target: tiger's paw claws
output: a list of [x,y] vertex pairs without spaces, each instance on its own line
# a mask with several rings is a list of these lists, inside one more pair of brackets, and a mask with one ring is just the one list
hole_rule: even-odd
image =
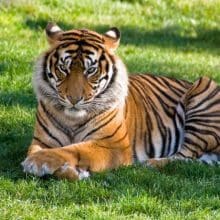
[[28,173],[41,177],[48,174],[51,175],[55,172],[55,170],[51,165],[46,162],[38,163],[40,162],[32,159],[34,158],[29,157],[25,159],[21,164],[23,167],[23,171],[26,173]]

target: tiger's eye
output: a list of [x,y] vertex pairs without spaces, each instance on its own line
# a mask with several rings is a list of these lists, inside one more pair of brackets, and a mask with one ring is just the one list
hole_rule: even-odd
[[86,72],[87,75],[90,76],[93,74],[94,74],[95,70],[96,72],[96,67],[90,67]]

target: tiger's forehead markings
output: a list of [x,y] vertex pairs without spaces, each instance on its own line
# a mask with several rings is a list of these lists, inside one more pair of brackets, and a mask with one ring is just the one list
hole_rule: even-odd
[[61,44],[55,49],[57,52],[61,50],[62,51],[66,53],[72,54],[75,53],[80,54],[84,53],[88,55],[93,55],[101,53],[102,50],[104,50],[104,45],[95,43],[88,41],[87,41],[83,39],[78,39],[80,40],[73,40],[66,42],[67,41],[61,42]]
[[62,35],[62,40],[83,40],[94,41],[100,44],[102,44],[104,43],[104,39],[103,39],[102,35],[99,34],[95,32],[85,29],[81,29],[77,30],[73,30],[65,32]]

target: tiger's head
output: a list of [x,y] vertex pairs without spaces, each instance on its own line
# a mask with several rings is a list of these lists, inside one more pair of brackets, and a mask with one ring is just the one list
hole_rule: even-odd
[[36,72],[33,78],[33,83],[38,100],[49,102],[63,110],[69,116],[77,117],[85,115],[92,112],[99,112],[123,104],[127,93],[127,89],[128,79],[126,70],[121,60],[114,54],[119,45],[120,37],[120,31],[116,28],[112,28],[103,35],[90,30],[84,29],[65,31],[61,30],[55,23],[49,23],[46,28],[46,33],[50,46],[49,50],[42,54],[39,59],[36,66]]

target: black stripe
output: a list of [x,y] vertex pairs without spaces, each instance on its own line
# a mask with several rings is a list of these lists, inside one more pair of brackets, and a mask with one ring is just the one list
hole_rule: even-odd
[[[140,97],[141,95],[141,100],[143,100],[147,108],[148,106],[149,108],[149,103],[148,103],[151,98],[148,99],[148,96],[147,96],[141,92],[144,92],[143,84],[144,83],[138,80],[140,79],[135,78],[134,77],[132,81],[130,81],[130,83],[131,85],[138,94]],[[153,108],[154,106],[156,110],[157,108],[153,102],[151,103]]]
[[78,37],[85,37],[89,36],[87,37],[92,36],[96,38],[97,38],[97,40],[99,39],[100,41],[103,40],[101,36],[91,33],[89,30],[77,30],[82,33],[76,33],[75,31],[71,32],[72,31],[68,32],[65,32],[61,35],[64,36],[68,36],[73,35],[74,37],[74,35]]
[[173,79],[175,78],[165,77],[171,80],[176,82],[178,84],[186,89],[189,89],[193,84],[192,83],[182,79],[181,80]]
[[203,137],[201,137],[193,131],[187,130],[186,134],[191,134],[191,135],[195,137],[193,138],[196,138],[200,141],[204,143],[205,147],[205,151],[206,151],[208,146],[208,142],[205,140],[201,138]]
[[148,135],[149,148],[150,152],[149,150],[149,156],[150,158],[154,158],[155,156],[155,147],[152,141],[151,130],[150,131],[149,127],[147,127],[148,132],[149,136]]
[[125,99],[124,113],[125,118],[124,116],[126,122],[127,119],[128,107],[127,99]]
[[82,52],[87,54],[90,55],[94,55],[94,52],[87,49],[83,49]]
[[119,139],[113,142],[114,143],[115,143],[119,142],[123,140],[127,137],[128,133],[127,130],[124,135]]
[[122,122],[115,130],[113,133],[98,140],[108,139],[106,138],[112,138],[117,132],[121,127],[122,126]]
[[184,143],[183,146],[184,147],[189,150],[189,151],[194,153],[198,159],[199,154],[198,156],[198,152],[192,149]]
[[84,40],[79,40],[81,41],[77,41],[75,44],[79,45],[80,47],[85,46],[91,47],[97,50],[102,49],[104,48],[98,44],[98,45],[91,44],[87,42]]
[[73,50],[73,49],[66,50],[65,52],[71,54],[77,53],[78,48],[76,49]]
[[37,137],[35,136],[32,138],[34,139],[48,148],[52,148],[52,147],[48,145]]
[[[183,119],[184,115],[180,114],[179,115],[179,111],[178,113],[177,111],[175,115],[177,119],[174,121],[176,122],[178,118],[178,122],[179,122],[181,127],[184,127],[185,123],[184,118]],[[183,112],[184,112],[184,111],[183,110]]]
[[85,38],[85,40],[89,43],[95,44],[98,45],[103,45],[103,41],[100,41],[96,39],[90,38]]
[[176,153],[185,158],[190,158],[186,156],[181,152],[178,152]]
[[99,79],[99,83],[101,83],[102,80],[106,80],[107,81],[109,77],[110,76],[106,75],[104,76]]
[[[173,117],[173,113],[171,112],[170,111],[170,106],[167,105],[160,96],[151,89],[151,90],[158,100],[163,108],[165,112],[169,117]],[[148,102],[149,102],[151,107],[155,109],[157,112],[158,108],[155,104],[153,100],[152,100],[150,96],[144,96],[142,94],[142,100],[144,100],[148,108],[149,108],[149,106]],[[133,78],[133,81],[139,82],[139,86],[141,86],[143,90],[144,92],[144,88],[142,86],[144,86],[143,82],[139,81],[139,79],[137,78]],[[131,81],[132,86],[136,88],[136,90],[140,90],[133,84],[132,84],[133,82]],[[141,91],[139,91],[138,92],[141,96]],[[145,101],[145,98],[147,97],[147,101]]]
[[214,132],[210,130],[205,130],[200,128],[202,127],[198,128],[197,127],[190,125],[186,125],[185,128],[187,130],[189,130],[193,132],[196,132],[202,135],[208,135],[206,134],[212,135],[215,139],[218,144],[220,141],[220,139],[218,135]]
[[[213,125],[212,123],[212,125],[204,123],[201,123],[204,121],[198,121],[194,123],[190,123],[190,124],[194,124],[200,126],[199,130],[200,128],[201,130],[201,126],[205,127],[206,128],[212,128],[210,129],[215,128],[217,130],[219,130],[220,129],[220,125]],[[212,122],[215,124],[215,123],[213,120]],[[216,122],[219,123],[219,121]]]
[[[151,75],[151,78],[149,75],[148,77],[145,75],[143,75],[141,76],[143,80],[147,82],[147,84],[151,87],[153,86],[158,91],[165,97],[170,101],[176,105],[177,105],[178,101],[173,98],[173,97],[168,95],[167,93],[166,95],[166,92],[160,89],[162,88],[158,87],[159,86],[155,84],[154,79]],[[155,94],[155,90],[154,92],[152,88],[152,90]]]
[[[190,99],[196,98],[195,97],[200,95],[209,89],[210,86],[212,81],[210,79],[208,83],[203,90],[198,93],[195,94],[190,96]],[[193,86],[192,89],[196,91],[196,90],[200,85],[202,82],[202,78],[200,78],[198,85],[196,85],[195,89]]]
[[180,96],[184,94],[186,90],[186,89],[185,87],[181,85],[181,89],[180,87],[178,88],[173,84],[177,82],[173,81],[170,82],[172,83],[170,83],[167,78],[163,77],[159,78],[163,81],[164,81],[165,85],[167,85],[169,89],[171,89],[176,95]]
[[79,49],[81,48],[82,49],[81,47],[84,46],[86,46],[94,48],[95,50],[104,49],[99,45],[97,45],[91,44],[83,40],[77,41],[76,39],[74,42],[72,41],[71,40],[74,40],[70,38],[71,39],[64,39],[66,40],[70,40],[70,41],[71,42],[65,42],[58,47],[57,49],[66,48],[73,44],[78,45],[80,48],[78,48]]
[[90,37],[90,35],[95,37],[96,38],[97,38],[102,41],[103,41],[103,38],[102,37],[97,35],[90,32],[88,32],[87,37],[89,35]]
[[[42,77],[42,78],[53,91],[57,91],[55,89],[51,84],[49,78],[52,78],[53,76],[51,72],[49,74],[47,71],[47,62],[49,58],[50,53],[47,53],[44,58],[43,64],[43,68],[41,73]],[[51,64],[52,66],[51,62],[51,58],[49,61],[50,68],[51,70]],[[41,89],[41,93],[43,94],[45,93],[44,90]]]
[[[93,115],[93,116],[89,118],[85,121],[83,123],[79,124],[75,130],[72,130],[72,131],[75,137],[77,135],[85,129],[85,125],[87,127],[90,122],[97,117],[99,117],[99,115],[100,115],[104,112],[100,112],[98,116],[97,115]],[[100,119],[102,120],[97,121],[96,124],[97,124],[106,119],[109,115],[108,113],[108,115],[102,118]]]
[[[187,119],[186,122],[189,123],[196,123],[197,124],[205,122],[206,123],[220,123],[220,120],[213,119],[209,119],[205,118],[207,119],[199,118],[190,118],[192,119]],[[196,116],[199,117],[200,117],[200,115]],[[208,124],[207,125],[208,127]]]
[[[175,138],[175,142],[174,149],[173,153],[176,153],[181,145],[182,145],[183,139],[181,139],[181,133],[184,133],[184,130],[185,122],[183,117],[185,116],[178,113],[180,112],[176,112],[175,115],[174,126],[175,132],[174,136]],[[177,123],[178,121],[180,125],[180,128],[178,128]],[[180,105],[183,108],[184,107],[181,102]],[[183,111],[184,113],[184,108]]]
[[[192,111],[197,108],[203,105],[205,102],[210,101],[210,99],[209,99],[206,97],[205,97],[202,99],[199,98],[201,97],[197,97],[197,100],[200,99],[199,103],[198,101],[197,104],[195,102],[196,105],[192,107],[189,107],[191,108],[187,110]],[[192,102],[190,103],[188,104],[195,104]],[[191,97],[190,98],[191,100]]]
[[[149,104],[147,101],[151,101],[151,98],[147,97],[150,99],[145,100],[146,96],[144,96],[139,88],[140,87],[142,87],[143,83],[141,82],[136,78],[132,78],[132,80],[130,80],[130,83],[133,89],[141,96],[141,100],[143,100],[144,106],[146,111],[145,112],[145,122],[147,122],[148,137],[149,141],[146,140],[146,131],[144,137],[145,150],[146,154],[150,157],[154,157],[154,148],[153,144],[151,141],[151,137],[152,123],[151,118],[148,113],[149,109],[155,108],[155,112],[157,109],[154,103]],[[135,83],[135,81],[137,83],[137,87]],[[130,93],[132,94],[131,90],[130,88]],[[151,142],[152,144],[148,144],[150,145],[147,144]],[[135,100],[136,105],[137,107],[137,104]],[[133,155],[136,155],[136,151],[135,154]],[[133,98],[135,101],[134,97]],[[139,83],[139,87],[138,86]],[[144,92],[144,89],[143,90]]]
[[149,157],[149,153],[148,148],[149,150],[147,142],[147,133],[145,129],[143,137],[144,143],[144,147],[146,155]]
[[180,88],[177,88],[170,84],[168,84],[168,82],[166,83],[169,85],[169,89],[176,95],[179,97],[183,97],[181,96],[188,90],[183,90],[185,91],[178,89]]
[[[207,110],[215,105],[220,104],[220,100],[217,100],[213,102],[209,104],[209,105],[202,109],[193,111],[190,113],[187,112],[186,115],[189,116],[192,114],[195,115],[193,114],[197,114],[201,112],[202,112],[206,111],[204,112],[209,111]],[[190,111],[191,111],[191,109],[187,110]]]
[[64,32],[63,34],[62,32],[62,36],[66,36],[73,35],[80,37],[83,35],[81,33],[71,32]]
[[[200,101],[196,106],[190,108],[188,111],[191,111],[199,107],[206,102],[210,101],[211,100],[207,98],[209,97],[205,97],[202,101],[201,99],[201,103]],[[206,110],[216,104],[220,104],[220,100],[219,99],[211,103],[207,106],[205,107],[205,111],[208,111]]]
[[173,117],[173,111],[174,109],[169,106],[160,96],[159,94],[154,93],[154,94],[160,103],[163,108],[163,109],[168,116],[169,117]]
[[172,136],[170,128],[167,128],[166,135],[166,146],[165,144],[166,148],[166,154],[163,154],[163,156],[168,156],[169,155],[171,150]]
[[[132,147],[133,153],[133,157],[135,163],[137,160],[136,145],[137,129],[137,120],[136,118],[137,114],[135,114],[133,115],[134,125],[134,130],[133,134],[134,132]],[[136,101],[135,98],[135,97],[131,89],[130,92],[131,96],[134,101],[135,105],[134,107],[137,107],[138,106]],[[135,108],[134,108],[135,110],[137,109]]]
[[54,139],[57,143],[59,143],[60,146],[64,146],[63,145],[60,141],[61,140],[59,140],[54,136],[53,136],[46,126],[43,124],[39,118],[38,114],[36,115],[37,121],[39,124],[47,134],[50,138]]
[[220,111],[213,111],[215,112],[210,112],[202,114],[195,114],[194,116],[194,114],[191,116],[186,118],[188,119],[199,118],[197,117],[201,118],[202,121],[204,117],[205,118],[219,118],[220,116]]
[[192,145],[193,147],[197,147],[202,151],[203,151],[205,150],[201,148],[203,147],[200,147],[197,143],[192,140],[192,138],[186,137],[184,139],[184,143],[189,144],[187,145]]
[[[143,116],[140,110],[140,108],[136,108],[136,116],[140,116],[138,117],[139,118],[135,117],[138,122],[139,121],[141,122],[137,124],[137,121],[135,126],[135,127],[139,126],[137,130],[136,128],[135,135],[137,139],[138,137],[138,132],[139,134],[139,141],[141,141],[141,146],[143,143],[143,134],[142,130],[143,124]],[[147,104],[147,103],[144,96],[143,97],[141,91],[139,89],[138,84],[137,87],[134,81],[132,81],[133,84],[132,85],[134,89],[135,91],[136,89],[137,95],[138,95],[142,96],[143,101],[144,105]],[[138,105],[136,101],[137,100],[134,100],[136,104],[136,107],[138,107]],[[133,98],[135,98],[134,95]],[[146,121],[146,116],[145,119]],[[145,146],[144,147],[145,149]],[[138,156],[137,157],[138,159]]]
[[46,73],[47,71],[46,72],[47,68],[47,61],[50,53],[46,53],[44,57],[43,64],[43,70],[41,74],[42,74],[42,76],[43,80],[47,82],[49,85],[49,81]]
[[[48,111],[42,101],[40,101],[40,104],[44,112],[48,117],[47,116],[48,120],[52,119],[53,121],[53,125],[59,130],[60,130],[66,135],[70,142],[71,142],[70,137],[71,136],[69,130],[64,127],[63,126],[52,114]],[[55,121],[55,125],[54,123]]]
[[108,90],[114,83],[117,75],[117,71],[118,71],[116,67],[115,68],[115,64],[113,64],[113,73],[111,78],[106,88],[97,95],[96,98],[100,98],[101,96],[101,95],[105,94]]
[[82,139],[82,142],[84,140],[89,136],[95,132],[99,130],[109,123],[117,114],[119,112],[117,111],[112,115],[114,116],[112,116],[104,123],[93,129],[85,135]]
[[161,149],[160,156],[158,157],[163,157],[164,152],[165,148],[165,146],[163,145],[166,141],[166,127],[163,122],[162,118],[160,117],[160,113],[153,108],[152,108],[154,115],[155,119],[156,117],[157,127],[159,131],[159,134],[162,140],[162,146],[155,146],[157,147],[161,147]]

